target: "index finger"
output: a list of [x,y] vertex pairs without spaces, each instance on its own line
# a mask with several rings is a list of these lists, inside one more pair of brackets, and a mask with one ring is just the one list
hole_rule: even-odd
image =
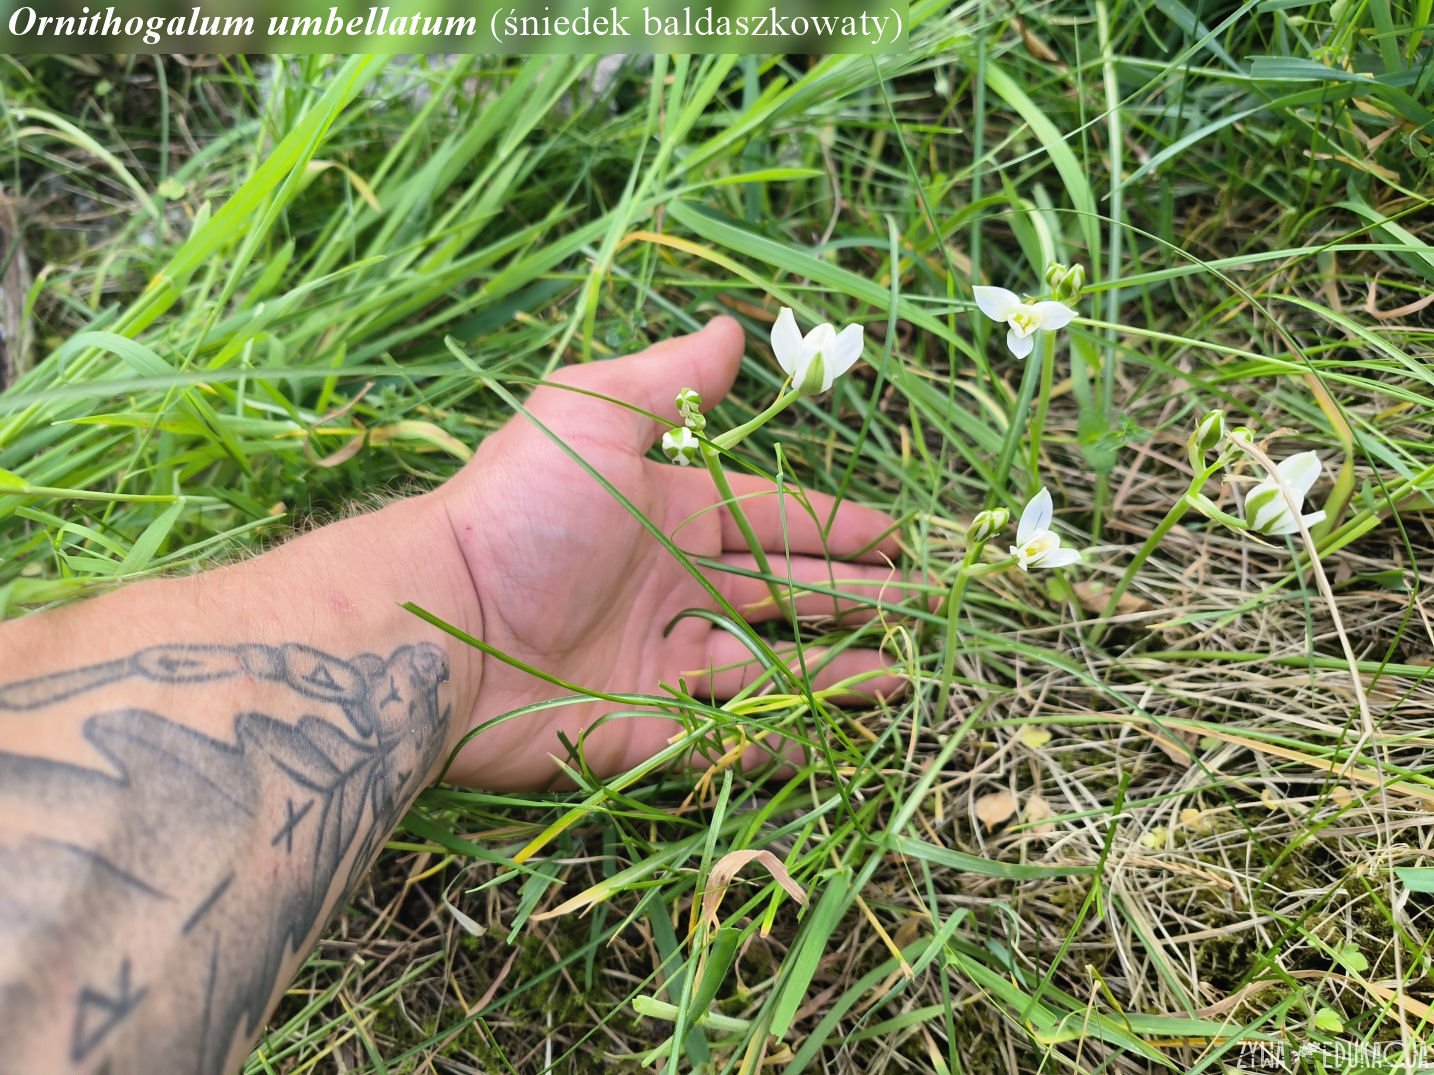
[[[818,492],[809,492],[787,484],[780,489],[767,479],[755,475],[730,472],[726,475],[741,509],[763,549],[773,551],[789,549],[792,554],[879,563],[898,558],[900,550],[895,534],[896,520],[880,510]],[[746,551],[748,546],[729,507],[720,505],[723,551]],[[693,470],[682,473],[683,480],[704,484],[709,496],[717,496],[710,476],[705,471]]]

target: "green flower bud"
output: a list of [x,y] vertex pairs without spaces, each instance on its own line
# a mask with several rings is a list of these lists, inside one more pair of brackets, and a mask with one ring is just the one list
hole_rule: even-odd
[[665,432],[662,438],[662,451],[669,460],[682,466],[690,465],[698,459],[701,448],[698,438],[690,428],[683,427]]
[[1248,443],[1253,443],[1255,439],[1255,434],[1253,430],[1246,426],[1238,426],[1229,430],[1228,435],[1233,441]]
[[984,510],[975,516],[967,532],[967,542],[972,545],[986,542],[1004,530],[1009,522],[1009,511],[1003,507]]
[[1079,264],[1069,267],[1053,262],[1047,268],[1045,278],[1055,300],[1067,305],[1074,305],[1081,297],[1085,281],[1085,269]]
[[1217,448],[1224,434],[1224,415],[1222,410],[1213,410],[1206,413],[1200,420],[1195,430],[1192,438],[1196,447],[1202,454]]
[[685,418],[695,413],[701,413],[701,395],[693,388],[684,388],[676,395],[675,402],[678,413]]

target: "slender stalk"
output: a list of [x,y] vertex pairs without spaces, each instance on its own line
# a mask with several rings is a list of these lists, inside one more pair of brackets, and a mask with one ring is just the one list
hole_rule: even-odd
[[1033,488],[1039,487],[1041,437],[1045,426],[1053,382],[1055,358],[1055,333],[1043,332],[1042,337],[1042,356],[1039,387],[1036,398],[1036,417],[1029,430],[1030,456],[1030,480]]
[[[1027,362],[1018,396],[1003,442],[999,459],[993,473],[1000,475],[1008,474],[1018,446],[1035,389],[1039,371],[1035,364]],[[1000,491],[993,489],[988,495],[988,506],[1000,498]]]
[[945,603],[946,631],[943,647],[941,680],[936,709],[937,719],[942,719],[949,702],[958,634],[957,625],[962,598],[969,579],[1004,570],[1016,562],[1011,558],[992,564],[983,564],[978,561],[985,542],[971,546],[964,558]]
[[[753,556],[758,570],[768,577],[766,584],[779,609],[784,609],[783,592],[773,579],[766,553],[746,517],[742,507],[735,495],[721,465],[721,453],[715,449],[704,445],[702,452],[703,458],[725,505],[729,510]],[[794,608],[789,611],[794,619],[795,613]]]
[[969,569],[979,557],[983,545],[979,544],[969,548],[946,600],[946,631],[943,647],[941,679],[936,709],[936,720],[943,720],[949,701],[956,649],[957,625],[962,596],[969,578]]
[[801,392],[792,390],[780,395],[768,408],[744,424],[712,438],[711,443],[724,450],[729,450],[737,445],[751,433],[801,398]]
[[128,503],[170,503],[181,501],[192,504],[212,504],[221,502],[219,497],[182,494],[130,494],[34,485],[24,483],[13,485],[0,484],[0,496],[36,496],[62,498],[69,500],[86,500]]
[[1223,457],[1214,466],[1197,470],[1186,493],[1176,502],[1142,545],[1130,562],[1108,599],[1098,622],[1094,624],[1090,638],[1091,644],[1098,643],[1104,632],[1108,619],[1116,608],[1120,599],[1126,592],[1140,568],[1168,533],[1193,506],[1192,498],[1204,484],[1224,463]]

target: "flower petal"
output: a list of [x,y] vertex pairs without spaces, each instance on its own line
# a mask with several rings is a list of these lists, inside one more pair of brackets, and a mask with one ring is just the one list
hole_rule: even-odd
[[1021,336],[1015,328],[1007,333],[1006,344],[1014,356],[1020,359],[1024,359],[1033,351],[1034,339],[1032,335]]
[[995,321],[1006,321],[1022,304],[1020,299],[1016,294],[1005,288],[978,285],[973,287],[973,291],[976,303],[981,312]]
[[1042,487],[1040,491],[1032,497],[1025,506],[1019,521],[1016,540],[1019,546],[1025,546],[1033,536],[1042,531],[1048,530],[1053,514],[1052,500],[1047,488]]
[[1049,569],[1063,567],[1081,561],[1082,557],[1080,552],[1076,549],[1063,547],[1052,549],[1033,561],[1033,566]]
[[828,375],[833,378],[844,374],[862,355],[864,348],[864,328],[858,324],[852,324],[843,329],[836,337],[826,353],[826,359]]
[[1322,509],[1302,516],[1302,520],[1306,528],[1311,527],[1325,520],[1326,516],[1326,511]]
[[1040,320],[1039,328],[1046,331],[1054,331],[1065,327],[1076,316],[1076,311],[1059,302],[1051,300],[1046,300],[1032,304],[1032,309]]
[[1296,528],[1293,517],[1283,493],[1272,480],[1267,480],[1254,487],[1245,497],[1246,521],[1251,530],[1261,534],[1272,535],[1293,533]]
[[830,323],[820,323],[812,328],[802,340],[800,356],[797,364],[804,368],[816,354],[828,352],[835,335],[834,330]]
[[802,349],[803,340],[791,309],[783,306],[771,331],[771,345],[781,369],[790,376],[795,376],[797,361]]
[[1277,470],[1281,479],[1297,493],[1300,500],[1304,498],[1320,475],[1322,466],[1315,451],[1306,451],[1290,457],[1277,465]]

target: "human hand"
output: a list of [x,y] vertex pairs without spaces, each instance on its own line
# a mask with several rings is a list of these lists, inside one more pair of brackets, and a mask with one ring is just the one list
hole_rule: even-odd
[[[754,571],[754,559],[704,468],[682,468],[644,458],[667,426],[612,399],[659,415],[674,414],[673,397],[684,387],[697,388],[707,408],[721,401],[736,378],[744,348],[738,323],[724,316],[692,335],[662,342],[637,355],[562,369],[527,401],[527,410],[548,434],[520,414],[484,441],[473,461],[439,492],[478,594],[484,641],[502,654],[568,682],[602,692],[658,691],[659,684],[684,680],[695,697],[730,698],[760,671],[743,643],[703,618],[685,617],[663,634],[676,615],[690,608],[717,608],[709,593],[637,518],[555,443],[554,436],[571,447],[689,556]],[[888,515],[856,504],[842,504],[825,539],[818,526],[832,514],[833,498],[809,493],[814,514],[753,475],[730,474],[729,479],[776,575],[873,597],[894,579],[889,560],[897,551]],[[479,733],[461,751],[445,778],[494,791],[544,787],[560,773],[550,755],[564,755],[559,732],[573,742],[614,704],[588,701],[505,721]],[[662,749],[677,726],[671,717],[610,720],[584,739],[583,761],[599,776],[626,770]],[[490,657],[484,660],[478,699],[468,728],[554,695],[552,685]],[[751,623],[783,615],[760,580],[711,569],[706,578]],[[876,650],[848,650],[836,656],[815,676],[816,689],[884,667]],[[834,614],[853,605],[824,595],[798,593],[798,615]],[[864,693],[893,693],[900,681],[882,675],[861,685]],[[827,559],[859,555],[859,562],[832,565]],[[820,660],[820,651],[808,647],[807,664]]]

